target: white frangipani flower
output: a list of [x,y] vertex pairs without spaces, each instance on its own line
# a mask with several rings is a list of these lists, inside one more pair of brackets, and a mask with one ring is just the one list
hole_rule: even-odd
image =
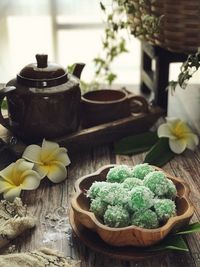
[[70,165],[70,160],[67,153],[67,149],[63,147],[59,147],[58,143],[48,141],[44,139],[42,143],[42,147],[41,147],[37,145],[31,145],[26,148],[22,156],[25,159],[34,163],[34,170],[38,172],[43,179],[46,175],[52,182],[57,183],[62,182],[67,177],[67,173],[66,166]]
[[28,162],[22,159],[20,159],[13,163],[11,164],[4,169],[0,171],[0,193],[3,193],[4,199],[8,200],[9,201],[14,201],[15,198],[20,196],[21,190],[31,190],[35,189],[39,186],[41,179],[40,175],[35,171],[33,169],[34,164],[30,162]]
[[182,120],[175,118],[167,118],[167,122],[159,126],[158,131],[158,137],[164,137],[169,138],[169,146],[172,151],[177,154],[181,154],[186,148],[193,150],[195,149],[199,142],[198,136],[194,134],[187,124],[187,123]]

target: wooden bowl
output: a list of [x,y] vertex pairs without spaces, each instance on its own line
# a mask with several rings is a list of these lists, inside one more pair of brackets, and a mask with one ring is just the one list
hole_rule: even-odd
[[[108,165],[101,168],[96,172],[78,179],[75,185],[75,193],[71,201],[71,205],[74,212],[75,219],[81,224],[93,231],[97,232],[100,237],[107,243],[114,246],[125,246],[130,245],[139,247],[143,247],[153,245],[157,243],[167,236],[171,231],[175,232],[188,223],[194,212],[194,209],[189,200],[189,193],[190,191],[188,185],[180,178],[175,177],[168,174],[164,172],[168,179],[172,180],[176,187],[178,194],[175,201],[177,209],[177,215],[171,218],[162,226],[158,228],[154,229],[146,229],[135,226],[131,226],[120,228],[115,228],[109,227],[103,224],[93,213],[89,211],[90,201],[86,196],[86,192],[90,187],[94,181],[105,181],[109,169],[116,165]],[[157,170],[163,170],[153,166]]]

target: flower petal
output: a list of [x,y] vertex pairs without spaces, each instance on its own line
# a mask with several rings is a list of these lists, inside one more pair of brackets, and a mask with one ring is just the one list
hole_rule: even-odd
[[181,121],[177,124],[176,129],[177,131],[185,135],[185,134],[189,134],[193,132],[192,131],[189,127],[186,122],[182,121]]
[[22,184],[21,183],[21,188],[27,190],[31,190],[35,189],[39,186],[41,179],[41,178],[38,173],[35,172],[35,171],[29,170],[31,171],[27,171]]
[[13,170],[15,163],[11,163],[11,164],[2,170],[0,172],[0,176],[2,177],[7,181],[12,183],[12,178]]
[[52,153],[54,153],[59,147],[59,145],[57,143],[49,141],[47,141],[44,139],[42,144],[41,157],[41,161],[44,162],[49,162],[47,161],[52,160],[48,158],[51,157]]
[[0,193],[6,192],[7,191],[12,188],[14,187],[8,182],[3,179],[1,180],[0,181]]
[[24,158],[32,162],[36,163],[40,163],[41,161],[41,150],[42,150],[40,146],[36,145],[29,145],[25,150],[22,156]]
[[7,200],[11,202],[13,202],[15,198],[20,196],[21,191],[21,187],[19,186],[17,187],[13,187],[15,188],[10,189],[3,194],[5,200]]
[[181,154],[186,148],[186,146],[187,144],[185,139],[181,139],[171,140],[170,138],[169,143],[170,148],[174,153],[179,154]]
[[198,136],[194,134],[191,133],[186,135],[187,147],[188,148],[192,150],[194,150],[197,145],[198,145],[199,141]]
[[47,174],[49,169],[49,166],[47,165],[39,164],[35,164],[33,170],[35,170],[40,176],[42,180]]
[[67,149],[63,147],[62,147],[58,149],[57,149],[55,153],[54,155],[53,153],[54,158],[52,158],[53,161],[57,161],[61,163],[65,166],[68,166],[71,162],[69,158],[67,153]]
[[13,177],[18,177],[22,175],[23,173],[24,172],[28,170],[32,170],[32,169],[34,165],[34,163],[26,161],[24,159],[20,159],[16,161],[13,167]]
[[59,147],[58,143],[50,141],[43,139],[42,146],[42,148],[43,150],[48,149],[54,150],[58,148],[59,148]]
[[175,117],[166,117],[167,124],[168,123],[176,124],[179,123],[180,119]]
[[62,163],[57,162],[53,162],[55,163],[50,166],[49,165],[49,170],[47,176],[52,182],[57,183],[61,182],[67,178],[67,171],[65,167]]
[[171,132],[168,124],[167,123],[163,123],[165,124],[160,125],[157,132],[158,134],[158,136],[159,138],[164,137],[172,139],[175,139],[175,137]]

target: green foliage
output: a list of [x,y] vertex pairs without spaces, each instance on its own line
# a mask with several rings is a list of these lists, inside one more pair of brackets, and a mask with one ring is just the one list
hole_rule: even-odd
[[73,65],[68,65],[67,68],[67,73],[68,73],[72,74],[74,70],[76,64],[71,64]]
[[181,235],[179,236],[174,235],[170,235],[167,237],[157,245],[153,246],[146,250],[149,251],[154,251],[171,250],[180,251],[184,251],[188,252],[189,250],[186,243]]
[[174,157],[176,155],[170,150],[169,145],[169,139],[167,138],[160,138],[159,140],[152,148],[148,153],[145,158],[144,161],[146,163],[160,167],[161,167],[164,165]]
[[169,235],[162,241],[157,245],[154,246],[147,249],[149,251],[154,251],[170,249],[170,250],[183,251],[189,251],[189,250],[185,241],[182,236],[182,235],[194,233],[199,233],[200,231],[200,223],[198,222],[192,224],[184,226],[183,230],[179,231],[175,234],[171,234]]
[[147,132],[145,133],[144,133],[132,136],[126,137],[122,139],[114,144],[114,151],[116,154],[129,155],[144,152],[149,150],[144,160],[144,163],[147,163],[160,167],[164,165],[174,157],[176,155],[170,150],[169,145],[169,139],[167,138],[158,138],[157,133],[155,132]]
[[[102,11],[104,12],[107,17],[106,23],[105,34],[104,38],[103,43],[104,56],[98,56],[99,61],[103,59],[101,63],[95,62],[97,68],[96,73],[96,77],[101,76],[104,80],[110,84],[116,79],[116,75],[111,75],[112,79],[110,79],[109,73],[115,74],[111,70],[111,65],[114,60],[122,53],[127,52],[125,40],[121,37],[120,39],[120,31],[125,29],[135,36],[145,40],[149,35],[153,37],[154,34],[159,32],[160,28],[160,24],[162,27],[162,20],[164,15],[157,17],[151,13],[150,5],[157,0],[139,0],[139,2],[131,0],[112,0],[112,9],[109,13],[106,7],[102,2],[100,3]],[[188,82],[193,75],[200,67],[200,50],[195,54],[189,55],[186,61],[182,64],[179,76],[177,81],[171,81],[168,86],[174,90],[178,84],[183,88],[186,88]]]
[[[126,41],[123,36],[123,31],[127,31],[135,36],[142,38],[146,35],[157,33],[159,29],[160,19],[151,14],[147,14],[146,8],[155,0],[140,0],[138,4],[131,0],[112,0],[110,6],[106,6],[103,2],[100,2],[100,7],[104,15],[105,19],[105,26],[104,35],[102,41],[102,52],[98,56],[94,58],[95,70],[95,74],[93,79],[90,83],[86,83],[81,80],[81,88],[83,92],[91,90],[98,89],[101,83],[105,83],[111,86],[117,77],[116,73],[113,72],[112,68],[112,64],[121,54],[129,52],[126,46]],[[139,15],[140,13],[140,23],[135,24],[131,21],[130,16],[135,17]],[[68,67],[68,72],[72,73],[74,68],[74,64]]]
[[130,155],[146,151],[150,149],[158,140],[158,137],[156,132],[147,132],[145,133],[144,133],[132,136],[126,137],[115,143],[114,148],[115,153],[118,154],[126,155]]
[[192,233],[196,233],[200,232],[200,223],[198,222],[185,226],[183,230],[182,230],[175,234],[178,235],[183,235]]
[[7,105],[7,100],[4,99],[1,106],[2,109],[7,110],[8,106]]
[[[108,6],[105,6],[103,2],[100,2],[100,7],[106,18],[105,23],[105,27],[104,36],[102,41],[102,45],[103,49],[102,54],[94,59],[95,67],[95,76],[94,80],[102,82],[103,81],[111,85],[118,76],[112,71],[112,64],[115,59],[123,53],[127,53],[126,41],[122,35],[123,30],[129,31],[134,35],[139,37],[158,32],[158,26],[160,22],[160,18],[158,18],[153,15],[146,14],[146,10],[147,6],[151,4],[153,0],[140,0],[139,5],[135,3],[131,0],[112,0],[111,11]],[[129,15],[136,16],[140,11],[141,17],[140,24],[134,25],[130,19],[129,20]]]
[[187,60],[183,63],[180,69],[180,73],[178,76],[178,80],[176,81],[172,81],[170,82],[168,87],[170,88],[174,91],[177,85],[180,85],[181,88],[185,89],[188,83],[188,82],[195,72],[197,72],[200,67],[200,51],[196,52],[198,53],[191,55],[193,54],[189,55],[188,56]]
[[102,82],[103,81],[110,85],[111,85],[116,78],[116,74],[112,72],[111,68],[111,64],[114,60],[117,57],[121,54],[127,52],[125,40],[123,37],[119,36],[118,31],[126,27],[126,22],[122,20],[121,19],[121,15],[123,11],[120,9],[118,5],[116,5],[116,0],[113,0],[113,4],[115,1],[115,6],[110,12],[101,1],[100,4],[101,9],[106,17],[105,26],[104,36],[102,42],[103,52],[102,50],[102,55],[100,55],[94,59],[95,67],[95,80]]
[[[99,88],[99,83],[94,81],[93,81],[89,83],[84,82],[86,81],[80,80],[80,88],[82,93],[86,93],[88,91],[95,90]],[[67,67],[67,73],[68,73],[72,74],[74,70],[76,63],[75,64],[69,65]],[[4,108],[3,106],[2,108]],[[4,105],[4,102],[3,103]]]

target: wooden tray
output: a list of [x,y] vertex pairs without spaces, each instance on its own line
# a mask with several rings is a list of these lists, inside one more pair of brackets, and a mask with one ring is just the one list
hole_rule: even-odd
[[159,251],[153,252],[147,251],[146,252],[144,248],[138,248],[130,246],[122,247],[117,247],[111,246],[106,243],[99,237],[97,233],[93,232],[79,223],[78,220],[75,219],[73,210],[70,207],[69,214],[69,219],[72,229],[75,234],[86,246],[95,251],[98,252],[115,259],[133,261],[142,261],[147,260],[153,257],[163,256],[162,255],[167,252],[167,250],[163,251]]
[[[82,129],[72,134],[68,135],[58,138],[52,140],[67,148],[69,152],[73,152],[80,151],[80,149],[87,149],[95,145],[99,145],[112,142],[120,139],[124,137],[129,135],[141,133],[149,130],[158,119],[164,112],[161,108],[157,107],[149,107],[149,111],[146,113],[141,113],[137,115],[132,114],[131,116],[111,122],[85,129]],[[23,152],[26,146],[21,140],[16,139],[16,141],[11,145],[13,150],[15,151],[17,155],[21,155]],[[2,126],[0,132],[2,140],[9,144],[13,134],[3,127]]]

